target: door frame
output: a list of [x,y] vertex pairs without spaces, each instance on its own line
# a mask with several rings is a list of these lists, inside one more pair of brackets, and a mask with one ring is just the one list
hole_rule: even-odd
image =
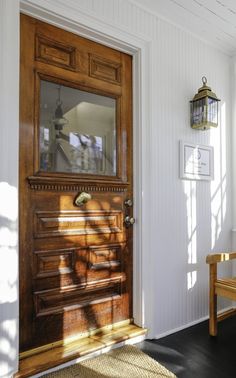
[[135,324],[149,329],[148,337],[152,337],[153,321],[152,278],[150,275],[152,271],[150,260],[150,211],[151,207],[150,200],[150,184],[151,170],[150,157],[148,153],[149,149],[150,133],[150,114],[152,114],[150,94],[152,89],[151,84],[151,58],[152,44],[151,40],[128,33],[117,26],[107,24],[103,21],[99,20],[96,16],[77,8],[73,8],[73,4],[66,2],[66,6],[54,0],[47,1],[43,0],[37,0],[37,5],[34,0],[20,0],[20,11],[25,14],[97,42],[129,54],[133,56],[133,142],[134,202],[134,215],[137,220],[134,230],[133,273],[133,312]]

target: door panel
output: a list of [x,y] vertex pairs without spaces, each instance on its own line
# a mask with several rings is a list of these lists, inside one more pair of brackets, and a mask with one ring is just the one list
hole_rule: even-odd
[[[24,351],[42,346],[71,337],[76,337],[89,331],[132,318],[132,228],[124,224],[125,217],[132,216],[132,206],[125,206],[125,201],[132,198],[132,164],[131,57],[127,55],[49,25],[22,14],[21,21],[20,145],[20,350]],[[85,199],[81,204],[76,200],[82,192]]]

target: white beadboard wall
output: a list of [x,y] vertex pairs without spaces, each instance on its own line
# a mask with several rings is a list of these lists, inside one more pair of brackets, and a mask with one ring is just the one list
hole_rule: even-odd
[[[208,314],[208,268],[205,262],[206,255],[212,251],[231,250],[231,165],[230,68],[230,59],[197,39],[164,21],[158,20],[157,38],[153,53],[153,63],[157,70],[153,73],[153,117],[151,145],[152,163],[152,229],[153,260],[156,271],[154,288],[155,302],[155,333],[157,337],[203,318]],[[211,182],[179,180],[178,144],[179,140],[213,146],[215,159],[215,179]],[[192,130],[189,125],[189,101],[201,85],[201,78],[204,74],[208,79],[208,83],[221,99],[221,123],[219,128],[207,131]],[[231,268],[224,265],[222,274],[230,272]],[[226,306],[226,302],[220,304]]]
[[[65,9],[63,0],[24,0],[24,4],[33,4],[49,11],[56,7],[57,13],[64,17],[79,14],[88,15],[101,25],[109,25],[120,30],[128,36],[138,36],[150,41],[151,50],[150,125],[150,129],[144,131],[149,139],[149,158],[152,173],[149,180],[151,206],[149,210],[150,248],[144,251],[144,256],[149,262],[148,274],[150,278],[149,291],[152,301],[152,317],[155,321],[151,324],[150,335],[156,337],[175,331],[199,321],[208,315],[208,268],[205,263],[205,256],[212,251],[226,251],[231,249],[232,214],[231,181],[232,172],[231,165],[231,79],[230,58],[222,53],[179,28],[139,8],[130,0],[67,0]],[[213,146],[215,155],[215,180],[208,182],[179,180],[179,140]],[[189,101],[201,85],[201,79],[203,75],[207,76],[209,84],[221,99],[221,125],[216,129],[202,132],[192,130],[189,125]],[[4,364],[5,373],[1,370],[0,376],[10,377],[13,369],[17,367],[18,359],[18,336],[11,331],[0,328],[1,345],[0,354],[6,346],[4,336],[8,335],[8,357]],[[4,30],[9,40],[9,45],[4,51],[10,52],[9,46],[12,46],[12,58],[17,50],[17,16],[19,0],[11,1],[11,12],[2,11],[9,23],[1,23],[3,28],[1,42],[4,42]],[[8,177],[1,173],[0,182],[7,180],[17,187],[17,138],[14,137],[14,151],[9,147],[9,162]],[[16,325],[18,317],[17,281],[14,287],[17,296],[10,313],[2,291],[0,294],[0,303],[3,309],[0,315],[1,327],[5,314],[11,315],[12,322]],[[1,124],[14,129],[16,122],[7,116],[17,117],[17,98],[14,91],[11,96],[15,101],[9,112],[4,112],[5,121]],[[6,273],[3,284],[11,288],[17,274],[6,266],[6,258],[2,256],[1,265]],[[18,77],[11,78],[11,65],[1,66],[1,82],[7,76],[12,86],[6,88],[10,96]],[[10,265],[17,267],[17,245]],[[220,274],[229,274],[231,267],[223,265]],[[227,302],[221,301],[221,308],[229,306]],[[1,3],[10,8],[7,0]],[[0,151],[2,161],[6,156]],[[8,28],[12,27],[12,36]],[[14,219],[14,228],[18,219]],[[11,145],[8,137],[7,145]],[[151,310],[146,308],[146,314]],[[5,139],[5,133],[1,131]]]
[[19,304],[18,299],[18,162],[18,136],[19,102],[18,96],[19,90],[19,57],[18,53],[19,47],[19,37],[18,33],[19,23],[19,5],[18,0],[1,0],[0,5],[0,115],[0,226],[0,377],[10,377],[16,369],[18,362],[18,308]]

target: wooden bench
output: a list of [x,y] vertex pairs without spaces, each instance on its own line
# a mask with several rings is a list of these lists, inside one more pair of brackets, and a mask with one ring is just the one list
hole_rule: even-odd
[[217,278],[217,263],[224,262],[236,259],[236,252],[232,253],[220,253],[208,255],[205,262],[209,264],[209,319],[209,332],[211,336],[217,336],[217,323],[222,320],[232,315],[236,314],[236,309],[232,309],[224,312],[217,316],[217,296],[225,297],[231,300],[236,301],[236,277],[224,278]]

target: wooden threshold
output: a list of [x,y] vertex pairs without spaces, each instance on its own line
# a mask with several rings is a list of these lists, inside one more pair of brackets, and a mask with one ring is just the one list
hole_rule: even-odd
[[147,330],[139,327],[133,324],[123,326],[109,330],[103,330],[99,333],[74,341],[65,345],[55,346],[49,350],[40,352],[23,358],[19,361],[19,371],[14,376],[14,378],[19,378],[30,377],[38,373],[40,373],[64,363],[92,353],[121,342],[146,334]]

